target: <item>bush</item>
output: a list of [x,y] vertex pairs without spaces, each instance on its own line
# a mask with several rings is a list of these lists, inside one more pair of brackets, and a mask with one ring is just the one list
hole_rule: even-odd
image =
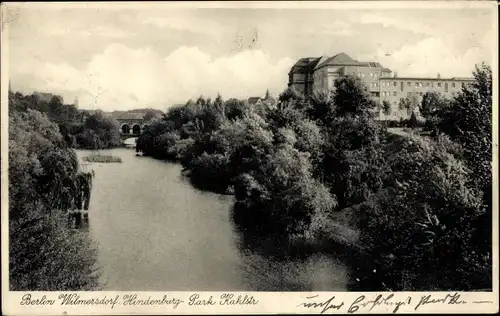
[[102,155],[98,154],[99,155],[92,155],[84,157],[83,160],[90,162],[101,163],[115,163],[122,162],[121,158],[117,156],[106,155]]
[[204,153],[200,156],[196,157],[190,162],[191,178],[195,185],[201,188],[213,190],[223,194],[231,183],[231,177],[229,169],[229,157],[222,154],[210,154]]
[[9,116],[9,272],[10,289],[19,291],[80,290],[91,290],[96,288],[98,276],[95,272],[95,248],[85,235],[67,228],[66,210],[77,208],[78,196],[82,197],[82,186],[91,187],[91,177],[82,176],[78,171],[78,166],[75,152],[67,147],[56,124],[51,122],[46,116],[37,111],[29,109],[25,112],[10,111]]
[[[469,290],[473,288],[489,288],[487,259],[490,253],[480,253],[474,247],[473,236],[483,233],[473,224],[484,211],[481,205],[481,194],[470,189],[466,185],[469,172],[457,158],[454,146],[448,140],[441,138],[436,142],[412,137],[404,141],[400,151],[391,158],[390,186],[365,203],[362,208],[363,218],[360,225],[363,233],[361,243],[365,244],[367,253],[360,268],[370,289],[389,289],[397,291],[434,290]],[[457,270],[461,272],[462,278],[456,277]]]

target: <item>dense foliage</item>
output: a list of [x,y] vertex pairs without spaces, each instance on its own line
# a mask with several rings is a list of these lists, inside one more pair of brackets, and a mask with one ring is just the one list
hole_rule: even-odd
[[26,111],[29,109],[38,111],[47,115],[50,120],[56,123],[65,141],[72,148],[99,149],[120,146],[119,129],[118,124],[116,120],[106,117],[100,112],[91,114],[86,111],[79,110],[73,105],[67,104],[63,104],[60,97],[54,96],[48,102],[35,95],[24,95],[17,93],[9,93],[9,111]]
[[[408,137],[393,136],[373,118],[378,108],[358,79],[350,77],[337,79],[329,96],[316,95],[307,100],[290,88],[281,94],[277,103],[270,102],[254,105],[234,99],[224,102],[219,95],[214,101],[202,98],[171,109],[162,119],[155,120],[137,142],[137,150],[153,157],[181,161],[193,184],[201,188],[235,195],[234,220],[240,229],[289,240],[304,240],[308,243],[333,242],[338,248],[335,255],[346,253],[355,271],[353,278],[358,280],[358,289],[371,290],[469,290],[475,288],[491,289],[491,71],[485,64],[476,70],[474,83],[449,102],[437,95],[427,95],[422,105],[409,98],[402,101],[401,108],[413,114],[419,105],[426,119],[433,122],[434,136],[428,137],[415,134]],[[390,106],[380,105],[385,115],[389,115]],[[414,113],[408,126],[417,125]]]
[[92,178],[92,174],[79,172],[76,153],[67,146],[56,124],[50,121],[47,116],[33,109],[16,107],[16,102],[10,103],[9,122],[9,253],[10,290],[90,290],[97,287],[97,276],[95,272],[95,250],[85,234],[68,226],[67,210],[80,209],[88,207]]

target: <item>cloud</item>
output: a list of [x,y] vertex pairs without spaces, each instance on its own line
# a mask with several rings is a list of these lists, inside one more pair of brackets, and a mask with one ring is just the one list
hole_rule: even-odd
[[240,98],[263,95],[268,88],[275,95],[285,90],[288,71],[294,61],[288,58],[272,61],[270,56],[260,50],[246,50],[234,55],[214,58],[197,47],[181,46],[167,56],[161,56],[151,48],[133,49],[121,44],[111,44],[101,53],[93,57],[82,71],[66,64],[37,63],[36,59],[25,68],[33,70],[38,78],[34,81],[38,86],[31,88],[52,91],[62,94],[66,100],[72,100],[77,94],[81,108],[99,108],[104,110],[125,109],[144,107],[152,107],[163,109],[170,105],[185,102],[190,98],[195,98],[201,95],[214,98],[218,92],[225,98],[235,97]]
[[398,29],[403,30],[410,31],[416,33],[432,34],[436,31],[432,27],[419,19],[415,19],[410,16],[402,15],[388,14],[372,13],[364,13],[357,15],[351,15],[351,21],[356,23],[367,24],[380,24],[384,27],[394,27]]
[[327,34],[341,36],[350,36],[359,35],[360,33],[354,29],[353,30],[352,24],[340,20],[336,20],[332,23],[326,24],[322,27],[324,27],[322,31],[326,33]]
[[212,34],[223,31],[225,27],[218,23],[207,19],[199,20],[201,19],[193,19],[188,15],[181,14],[174,16],[175,15],[169,16],[155,17],[143,18],[142,23],[146,24],[153,25],[161,29],[165,29],[168,28],[179,31],[186,31],[195,33],[206,34]]
[[47,25],[43,27],[43,31],[46,35],[51,36],[58,36],[87,37],[89,38],[95,36],[110,38],[124,38],[136,35],[135,33],[130,33],[126,32],[121,29],[115,27],[109,26],[98,26],[93,28],[85,29],[74,27],[67,26],[63,27],[51,25]]
[[409,44],[405,45],[400,49],[392,52],[388,52],[380,48],[373,54],[362,56],[364,60],[370,59],[379,61],[385,66],[398,73],[399,76],[435,77],[439,73],[445,77],[451,77],[455,76],[464,77],[470,77],[475,65],[483,61],[490,62],[492,57],[487,49],[489,46],[488,39],[491,39],[491,35],[487,33],[482,41],[483,46],[477,47],[473,46],[464,51],[458,51],[443,39],[435,37],[426,38],[414,44]]

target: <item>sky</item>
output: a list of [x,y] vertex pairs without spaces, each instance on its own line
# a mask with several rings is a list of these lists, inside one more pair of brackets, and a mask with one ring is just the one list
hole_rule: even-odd
[[63,96],[66,103],[72,103],[77,96],[80,108],[110,111],[149,107],[163,110],[175,104],[182,104],[201,95],[214,98],[219,92],[224,99],[263,96],[268,88],[275,97],[287,87],[289,69],[301,57],[332,56],[343,51],[358,61],[376,61],[402,76],[433,77],[440,73],[442,77],[470,77],[475,64],[485,61],[492,65],[496,34],[492,24],[496,8],[442,9],[407,9],[375,6],[360,8],[286,8],[284,4],[279,8],[202,8],[164,5],[160,6],[122,7],[118,5],[103,7],[60,5],[56,6],[31,5],[27,3],[8,6],[9,74],[12,90],[27,93],[35,91],[56,93]]

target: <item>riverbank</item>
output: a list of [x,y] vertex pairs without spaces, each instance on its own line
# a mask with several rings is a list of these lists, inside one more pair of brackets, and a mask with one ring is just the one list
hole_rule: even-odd
[[[233,291],[262,291],[325,290],[346,291],[350,283],[349,270],[344,264],[331,256],[306,246],[295,245],[288,249],[276,239],[253,235],[237,228],[232,218],[232,208],[235,200],[234,196],[221,195],[196,189],[182,173],[181,164],[143,157],[137,157],[133,149],[118,148],[101,151],[105,155],[120,156],[122,164],[89,163],[89,168],[96,170],[91,203],[89,208],[90,234],[99,246],[98,263],[102,271],[101,281],[104,290],[127,290],[162,291],[166,290]],[[79,158],[88,155],[92,151],[77,151]],[[309,248],[311,252],[303,256],[301,248]]]
[[82,158],[83,160],[88,162],[103,163],[121,163],[122,161],[120,157],[108,155],[94,154],[95,155],[86,156]]
[[[491,135],[477,131],[455,115],[455,110],[489,131],[488,116],[478,116],[467,110],[469,106],[477,109],[476,113],[489,113],[478,109],[491,109],[491,102],[478,102],[470,100],[491,100],[491,96],[478,94],[492,89],[485,78],[491,78],[491,70],[485,64],[474,73],[477,81],[439,110],[429,112],[434,131],[428,138],[401,130],[390,130],[374,120],[373,111],[378,105],[366,92],[362,82],[353,77],[338,78],[334,83],[334,92],[329,100],[307,99],[290,90],[284,92],[276,106],[253,106],[231,100],[224,102],[220,96],[213,102],[202,97],[193,102],[170,109],[163,118],[150,125],[147,133],[138,138],[136,150],[152,157],[179,161],[188,172],[190,181],[198,188],[223,193],[233,191],[236,202],[233,213],[234,222],[241,230],[280,241],[303,244],[305,248],[322,248],[326,243],[332,256],[337,254],[336,247],[347,253],[347,260],[352,263],[356,281],[366,290],[430,290],[454,288],[466,289],[483,288],[490,283],[491,253],[491,239],[482,233],[483,227],[491,227],[491,186],[490,161],[477,156],[478,151],[491,151]],[[467,282],[453,277],[457,269],[467,271]],[[465,134],[450,127],[461,123],[471,133]],[[467,248],[455,246],[446,248],[448,244],[472,246]],[[429,267],[441,272],[428,274]],[[448,230],[460,232],[456,236]]]

